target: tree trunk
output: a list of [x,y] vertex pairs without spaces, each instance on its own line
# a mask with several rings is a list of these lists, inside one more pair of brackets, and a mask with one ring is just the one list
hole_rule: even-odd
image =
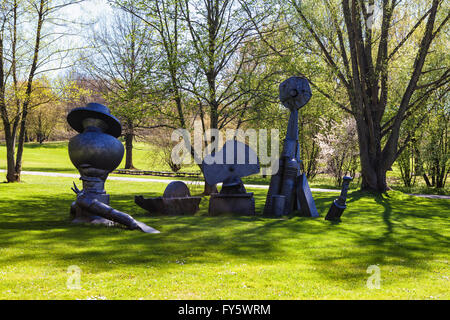
[[386,175],[387,170],[380,166],[377,160],[375,160],[368,164],[362,166],[361,172],[362,178],[361,189],[365,191],[385,192],[391,189],[387,186]]
[[379,125],[375,125],[369,126],[367,118],[358,113],[355,117],[358,135],[358,141],[360,149],[361,176],[362,178],[361,189],[365,191],[380,192],[385,192],[390,189],[387,185],[386,176],[386,171],[393,165],[386,158],[381,149],[381,130]]
[[20,182],[20,173],[16,172],[15,159],[15,137],[6,137],[6,142],[7,164],[7,173],[6,177],[8,183],[15,182]]
[[[218,193],[217,186],[215,185],[211,185],[206,182],[206,180],[204,180],[204,190],[202,194],[205,195],[210,195],[213,193]],[[198,164],[199,167],[204,177],[203,171],[203,167],[202,164]],[[195,149],[191,148],[191,153],[194,157],[194,150]]]
[[133,164],[133,144],[134,134],[132,133],[126,133],[125,136],[125,146],[126,154],[125,165],[125,169],[135,169],[134,165]]
[[25,132],[25,136],[24,140],[25,138],[24,142],[26,142],[24,143],[31,142],[31,138],[28,132],[28,130],[26,130]]
[[14,142],[10,146],[9,154],[7,156],[8,160],[7,179],[8,182],[20,182],[20,175],[22,168],[22,159],[24,146],[26,126],[26,121],[28,112],[28,108],[30,103],[33,84],[33,79],[38,66],[38,59],[40,47],[41,35],[41,31],[45,16],[44,11],[45,1],[41,0],[38,13],[38,22],[36,32],[33,57],[30,70],[26,84],[25,99],[22,105],[22,110],[20,118],[20,127],[18,139],[17,153],[16,153],[14,162],[15,146],[15,131],[10,137],[10,142]]
[[[20,124],[20,129],[18,139],[18,144],[15,163],[15,172],[20,176],[20,173],[22,169],[22,162],[25,138],[26,122],[28,103],[24,103],[23,107],[22,108],[22,116]],[[27,92],[27,99],[29,99],[30,93]],[[20,179],[20,177],[19,178],[18,182]],[[31,93],[31,88],[30,91]]]

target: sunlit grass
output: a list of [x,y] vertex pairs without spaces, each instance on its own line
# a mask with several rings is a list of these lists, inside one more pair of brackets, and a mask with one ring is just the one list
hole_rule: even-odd
[[[42,144],[36,143],[29,143],[25,144],[23,160],[23,170],[51,172],[77,173],[68,156],[67,142],[47,142]],[[134,150],[133,154],[135,167],[142,170],[161,171],[171,172],[170,168],[163,160],[162,152],[158,147],[142,142],[136,142],[134,145]],[[448,186],[444,189],[428,188],[421,177],[417,177],[416,182],[416,186],[409,188],[404,187],[400,178],[400,170],[394,165],[393,170],[387,172],[388,182],[393,189],[407,193],[441,194],[446,195],[450,194],[450,190]],[[326,174],[317,174],[313,180],[309,179],[309,184],[312,188],[335,189],[339,189],[333,178]],[[247,177],[242,178],[245,184],[263,184],[268,185],[270,181],[270,176],[263,177],[260,173]],[[5,145],[0,143],[0,169],[6,169],[6,150]],[[201,172],[196,164],[182,166],[181,172]],[[350,184],[351,188],[359,188],[360,180],[356,179]],[[149,176],[138,176],[142,178],[148,177],[152,179],[167,179],[167,177]],[[199,178],[182,177],[183,180],[199,180]],[[124,168],[125,164],[124,158],[118,168]],[[133,175],[121,175],[123,177],[137,177]]]
[[[23,159],[23,170],[38,171],[49,171],[73,173],[77,172],[70,160],[68,153],[68,142],[47,142],[42,144],[36,143],[29,143],[25,144]],[[169,166],[162,161],[162,156],[160,150],[155,146],[141,142],[134,143],[133,160],[135,167],[142,170],[171,171]],[[6,169],[6,148],[4,143],[0,143],[0,169]],[[182,171],[199,171],[198,167],[193,165],[183,167]],[[118,168],[124,168],[125,164],[125,156],[124,158]]]
[[[258,217],[207,216],[208,198],[202,199],[200,212],[193,216],[151,216],[133,203],[133,195],[160,196],[165,188],[166,183],[141,183],[109,181],[106,188],[111,197],[111,205],[160,230],[162,234],[145,234],[135,231],[86,225],[70,224],[68,210],[75,196],[70,189],[72,178],[49,178],[23,175],[24,182],[19,184],[0,184],[0,299],[267,299],[449,299],[450,270],[449,265],[450,201],[410,197],[394,191],[383,197],[353,191],[349,193],[348,207],[339,224],[327,222],[323,219],[335,195],[324,193],[313,193],[321,217],[316,219],[297,217],[286,219],[275,219]],[[81,268],[81,290],[67,289],[68,268],[73,264]],[[379,266],[381,273],[381,289],[367,289],[366,282],[370,275],[366,271],[371,264]],[[259,213],[263,208],[266,190],[255,189],[256,208]]]

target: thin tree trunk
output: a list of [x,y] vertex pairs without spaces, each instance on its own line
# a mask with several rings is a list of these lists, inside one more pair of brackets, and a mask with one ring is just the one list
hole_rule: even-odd
[[135,169],[134,165],[133,164],[133,146],[134,134],[132,133],[126,133],[125,136],[125,148],[126,154],[125,165],[125,169]]
[[7,180],[8,183],[13,182],[20,182],[20,173],[17,173],[15,167],[15,138],[9,135],[4,138],[6,138],[6,142],[7,164],[7,172],[6,176]]
[[34,50],[33,58],[30,70],[28,77],[26,90],[25,95],[25,99],[23,103],[20,124],[20,128],[18,140],[18,144],[15,163],[15,174],[16,182],[20,182],[20,173],[22,169],[22,160],[24,144],[26,127],[26,120],[28,113],[28,109],[31,99],[31,94],[32,90],[33,80],[37,67],[39,53],[40,47],[41,33],[42,27],[44,20],[44,5],[45,1],[41,0],[38,14],[38,18]]

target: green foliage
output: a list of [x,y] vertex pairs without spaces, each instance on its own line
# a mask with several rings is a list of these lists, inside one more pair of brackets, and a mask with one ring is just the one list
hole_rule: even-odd
[[403,183],[405,187],[410,187],[414,186],[416,178],[416,174],[415,170],[417,166],[415,161],[417,158],[415,155],[414,145],[410,142],[397,159],[397,163],[401,172],[401,176]]
[[443,98],[433,103],[433,112],[428,121],[423,133],[424,135],[421,142],[421,153],[423,164],[423,174],[431,177],[431,185],[440,188],[444,188],[450,169],[450,122],[449,95],[447,94]]
[[317,134],[317,140],[320,150],[320,159],[324,166],[327,173],[331,174],[335,181],[335,186],[340,186],[342,183],[342,178],[347,175],[348,175],[354,178],[359,165],[358,160],[358,144],[356,122],[351,118],[344,118],[341,122],[331,121],[326,121],[325,119],[321,119],[321,132]]
[[[406,146],[397,160],[405,187],[410,187],[414,186],[417,176],[422,176],[428,187],[444,188],[450,171],[450,153],[449,149],[450,139],[449,127],[450,123],[449,96],[445,88],[444,90],[438,90],[432,95],[432,99],[426,104],[427,111],[424,115],[420,114],[414,116],[408,119],[406,128],[404,128],[403,137]],[[419,128],[417,126],[417,121],[422,121]]]

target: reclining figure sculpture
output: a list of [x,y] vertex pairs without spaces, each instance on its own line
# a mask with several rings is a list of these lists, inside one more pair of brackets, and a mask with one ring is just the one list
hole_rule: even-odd
[[159,233],[159,231],[150,227],[145,224],[134,219],[129,215],[109,207],[109,196],[104,189],[104,185],[108,176],[120,163],[123,157],[124,149],[122,143],[116,138],[120,136],[122,128],[119,120],[110,114],[109,110],[106,106],[96,103],[90,103],[85,107],[75,108],[68,113],[67,120],[70,126],[80,134],[71,138],[68,145],[69,157],[80,173],[83,187],[80,192],[75,183],[72,189],[77,195],[76,201],[72,203],[70,212],[74,223],[90,223],[111,226],[117,223],[125,226],[132,230],[139,230],[146,233]]
[[162,197],[145,198],[141,195],[135,197],[135,202],[137,205],[151,213],[155,213],[171,215],[194,215],[199,209],[199,205],[202,198],[198,196],[191,196],[189,189],[185,183],[181,181],[172,181],[167,186]]

